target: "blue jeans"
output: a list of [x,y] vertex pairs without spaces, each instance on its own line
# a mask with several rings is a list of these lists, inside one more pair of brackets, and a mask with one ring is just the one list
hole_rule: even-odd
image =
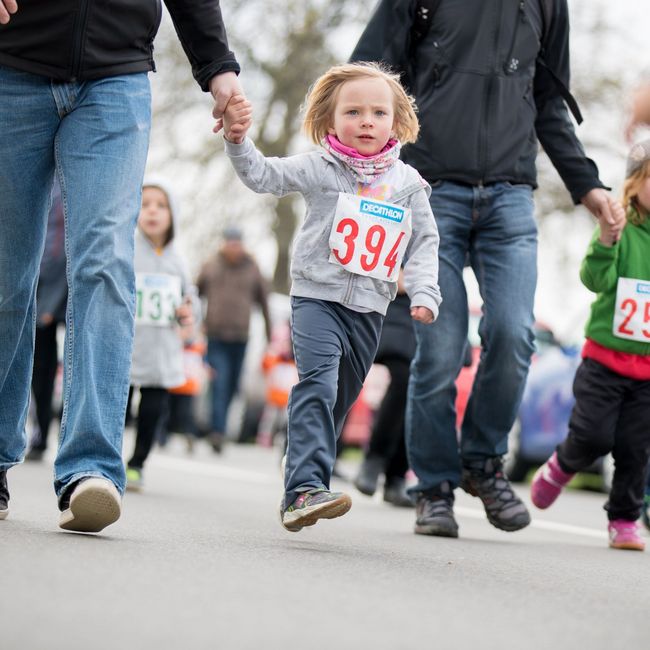
[[[443,181],[434,184],[430,201],[440,234],[439,280],[443,301],[437,321],[431,325],[416,323],[417,349],[411,368],[406,420],[409,463],[420,481],[413,492],[434,490],[445,480],[455,487],[460,483],[461,463],[503,455],[507,450],[507,438],[519,407],[534,346],[533,311],[537,272],[536,267],[537,233],[531,187],[498,182],[485,187],[473,187]],[[462,365],[468,325],[468,302],[462,272],[467,259],[475,273],[484,305],[479,329],[482,345],[480,361],[462,425],[459,445],[456,427],[455,382]]]
[[233,342],[210,338],[208,344],[207,359],[209,364],[216,374],[211,383],[211,429],[215,432],[225,434],[228,410],[232,400],[238,389],[242,367],[245,355],[247,342]]
[[0,241],[0,470],[21,462],[26,446],[25,423],[29,399],[34,344],[35,294],[54,173],[60,181],[65,218],[65,246],[68,260],[67,275],[69,290],[65,347],[63,411],[60,440],[55,465],[55,489],[59,498],[70,483],[87,476],[107,477],[123,492],[125,480],[121,450],[134,324],[135,285],[133,268],[134,230],[140,204],[140,193],[148,146],[150,123],[150,89],[145,72],[84,82],[62,83],[0,66]]

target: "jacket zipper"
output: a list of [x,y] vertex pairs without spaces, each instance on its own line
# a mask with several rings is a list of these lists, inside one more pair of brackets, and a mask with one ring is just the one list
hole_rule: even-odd
[[82,0],[78,16],[75,22],[75,44],[74,46],[71,81],[76,81],[79,75],[81,66],[82,51],[86,22],[88,7],[88,0]]
[[513,74],[518,68],[519,61],[513,58],[513,54],[516,43],[517,33],[520,25],[526,21],[525,6],[524,0],[520,0],[518,10],[518,16],[515,22],[515,26],[508,54],[505,60],[503,68],[505,75]]
[[498,49],[502,12],[502,1],[500,0],[496,12],[496,23],[494,49],[494,67],[490,74],[486,88],[484,109],[483,130],[481,141],[481,174],[480,185],[484,183],[487,170],[489,121],[490,109],[490,102],[492,91],[494,77],[498,69]]

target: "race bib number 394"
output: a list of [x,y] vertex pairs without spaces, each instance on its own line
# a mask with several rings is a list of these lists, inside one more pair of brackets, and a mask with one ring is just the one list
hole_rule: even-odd
[[349,272],[388,281],[395,281],[411,235],[411,209],[389,203],[350,194],[340,193],[329,239],[331,252],[329,261],[342,266]]
[[613,327],[613,334],[617,337],[650,343],[650,282],[631,278],[619,278],[618,282]]
[[182,298],[181,279],[177,276],[162,274],[136,273],[136,311],[135,318],[137,324],[164,327],[168,327],[176,320],[176,309],[180,306]]

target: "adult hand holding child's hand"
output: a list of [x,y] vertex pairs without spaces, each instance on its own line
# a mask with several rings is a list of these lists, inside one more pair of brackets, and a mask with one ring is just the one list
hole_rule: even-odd
[[252,122],[252,104],[242,95],[234,95],[229,102],[223,116],[223,121],[224,137],[230,142],[241,145]]
[[423,323],[428,324],[432,323],[434,319],[433,314],[431,310],[425,307],[419,306],[411,308],[411,317],[415,320]]

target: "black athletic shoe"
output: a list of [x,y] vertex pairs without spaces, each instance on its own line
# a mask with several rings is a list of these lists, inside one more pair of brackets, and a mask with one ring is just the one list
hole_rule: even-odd
[[453,508],[454,496],[450,484],[445,481],[437,489],[418,494],[416,506],[416,519],[414,531],[417,534],[458,538],[458,525],[454,517]]
[[496,528],[509,532],[517,531],[529,525],[531,518],[525,505],[516,495],[502,468],[502,459],[497,456],[484,460],[466,463],[463,469],[460,487],[469,494],[480,498],[483,503],[488,520]]
[[354,484],[357,489],[364,494],[370,496],[374,495],[376,490],[380,475],[384,473],[385,459],[375,456],[364,458],[360,466],[358,475],[354,480]]
[[7,473],[5,469],[0,472],[0,520],[4,519],[8,516],[9,512],[8,502],[10,498],[7,483],[6,475]]

